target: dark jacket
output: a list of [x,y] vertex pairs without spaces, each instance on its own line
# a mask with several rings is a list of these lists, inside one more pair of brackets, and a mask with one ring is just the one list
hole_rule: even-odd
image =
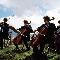
[[26,29],[28,31],[24,33],[25,35],[23,39],[23,40],[27,39],[25,40],[28,41],[30,40],[30,33],[33,32],[31,25],[27,25],[29,26],[22,26],[21,29]]
[[0,24],[2,35],[4,39],[8,39],[8,38],[9,32],[8,34],[9,29],[9,25],[8,24],[3,22],[3,23]]
[[55,24],[51,23],[47,24],[49,25],[44,24],[40,27],[36,30],[38,30],[42,29],[44,27],[48,29],[48,32],[45,34],[44,39],[44,41],[47,43],[52,41],[50,40],[52,40],[54,36],[54,32],[56,29],[56,28]]

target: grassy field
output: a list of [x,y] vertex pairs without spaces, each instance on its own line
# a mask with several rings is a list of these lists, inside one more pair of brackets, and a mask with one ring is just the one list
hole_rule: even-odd
[[[23,60],[28,56],[32,55],[33,51],[32,53],[32,48],[30,51],[26,51],[24,50],[25,48],[22,49],[22,45],[20,46],[21,50],[20,51],[16,51],[14,50],[15,46],[14,45],[10,45],[10,47],[5,48],[2,50],[0,50],[0,60]],[[48,60],[60,60],[60,55],[52,52],[48,52],[48,50],[46,48],[45,51],[48,57]]]

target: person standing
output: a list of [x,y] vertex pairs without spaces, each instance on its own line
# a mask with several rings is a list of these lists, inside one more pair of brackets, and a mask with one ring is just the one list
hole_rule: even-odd
[[[30,22],[29,24],[27,20],[24,20],[24,26],[20,26],[22,27],[18,29],[22,31],[24,31],[22,32],[24,33],[19,36],[24,38],[22,39],[27,49],[27,51],[31,49],[30,48],[28,44],[28,43],[30,40],[30,33],[33,32],[32,28],[30,24]],[[18,44],[20,44],[18,41],[17,45],[15,42],[16,49],[19,49]]]
[[[40,45],[39,43],[40,49],[41,54],[42,53],[44,49],[45,45],[45,44],[49,44],[49,46],[52,50],[54,47],[54,32],[56,29],[56,27],[54,23],[50,23],[51,19],[49,18],[51,17],[45,16],[43,17],[44,21],[45,24],[42,24],[39,28],[38,26],[37,31],[39,32],[39,36],[40,34],[44,37],[42,38],[44,39],[40,40]],[[35,52],[39,51],[38,50],[38,47],[34,47],[33,50]]]
[[4,48],[5,46],[5,39],[8,40],[9,32],[8,34],[9,28],[9,24],[7,24],[7,18],[5,18],[4,17],[3,22],[0,23],[0,25],[1,31],[0,31],[2,35],[1,36],[2,41],[1,43],[2,49],[3,47],[3,39],[4,41]]
[[[3,22],[0,23],[0,29],[1,27],[0,34],[1,32],[0,37],[1,41],[0,39],[1,43],[0,41],[1,47],[2,50],[3,48],[3,43],[5,48],[6,46],[5,45],[5,41],[6,39],[8,43],[9,37],[9,29],[11,29],[15,32],[18,33],[18,31],[12,26],[11,26],[7,23],[8,19],[6,17],[5,19],[4,17]],[[3,42],[4,40],[4,44]]]

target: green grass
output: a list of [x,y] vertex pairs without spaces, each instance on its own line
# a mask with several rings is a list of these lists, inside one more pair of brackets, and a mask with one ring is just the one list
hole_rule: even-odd
[[[0,60],[23,60],[28,56],[32,55],[32,50],[28,51],[23,51],[17,52],[19,51],[15,52],[17,51],[11,51],[14,50],[15,46],[14,45],[10,45],[10,47],[5,48],[2,50],[0,50]],[[48,60],[56,60],[60,59],[60,55],[57,54],[52,52],[48,52],[48,49],[47,52],[45,48],[45,52],[46,51],[48,58]],[[20,48],[22,48],[21,45]]]

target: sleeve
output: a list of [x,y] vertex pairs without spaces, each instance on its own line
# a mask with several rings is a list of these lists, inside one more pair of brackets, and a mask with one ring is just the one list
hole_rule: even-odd
[[23,26],[21,26],[21,29],[25,27]]

